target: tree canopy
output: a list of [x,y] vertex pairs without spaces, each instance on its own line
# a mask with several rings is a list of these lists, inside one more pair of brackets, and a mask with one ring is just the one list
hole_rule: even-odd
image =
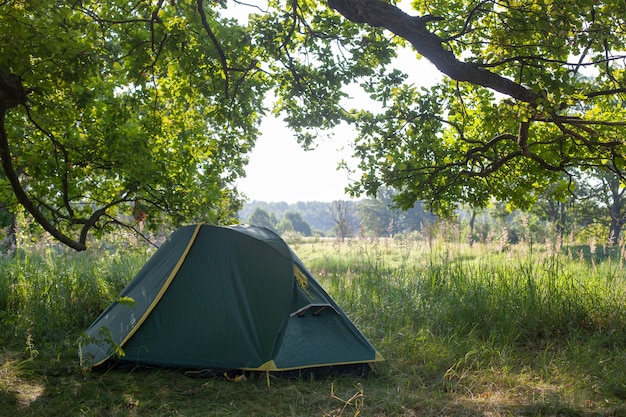
[[372,95],[387,105],[380,113],[356,112],[354,122],[360,131],[355,148],[364,176],[352,187],[353,193],[366,192],[372,194],[382,185],[389,185],[403,191],[396,201],[408,208],[417,200],[429,200],[435,209],[449,212],[454,201],[482,207],[493,197],[526,208],[540,192],[567,177],[560,190],[567,192],[572,178],[582,169],[610,166],[623,178],[624,154],[626,79],[624,71],[626,22],[626,4],[621,1],[570,0],[494,1],[437,1],[413,2],[417,15],[407,14],[393,5],[376,0],[330,0],[329,4],[350,20],[386,29],[411,45],[447,76],[442,83],[427,89],[404,84],[372,87]]
[[[444,213],[456,201],[481,206],[494,196],[522,207],[555,181],[563,181],[564,191],[574,170],[610,165],[620,176],[624,166],[624,129],[626,4],[621,0],[535,0],[529,1],[463,0],[414,2],[411,7],[375,0],[269,0],[254,7],[235,0],[38,1],[0,0],[0,159],[4,173],[3,205],[20,204],[54,237],[77,250],[84,250],[89,233],[100,233],[115,225],[131,227],[145,219],[173,224],[196,220],[227,222],[242,202],[234,184],[241,175],[257,136],[260,119],[271,111],[284,118],[303,147],[312,147],[319,132],[348,121],[359,131],[353,145],[362,175],[351,187],[353,194],[374,194],[383,185],[400,190],[395,201],[406,208],[423,199]],[[408,83],[402,71],[390,65],[399,48],[410,46],[447,76],[439,85],[422,89]],[[348,88],[361,88],[378,105],[379,111],[347,108]],[[244,18],[234,19],[233,9],[241,10]]]

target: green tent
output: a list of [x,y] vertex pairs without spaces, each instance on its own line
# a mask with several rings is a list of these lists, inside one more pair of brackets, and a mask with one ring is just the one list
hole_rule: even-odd
[[369,364],[383,359],[323,289],[290,248],[278,235],[265,228],[240,225],[222,227],[200,224],[180,228],[160,247],[120,295],[95,321],[86,332],[90,343],[81,346],[79,353],[84,366],[100,365],[123,349],[119,360],[132,363],[198,369],[233,369],[267,371],[281,371],[352,364]]

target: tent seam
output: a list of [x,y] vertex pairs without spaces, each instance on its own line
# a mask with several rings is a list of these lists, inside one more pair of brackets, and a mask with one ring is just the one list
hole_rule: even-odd
[[244,371],[260,371],[279,372],[322,367],[327,367],[347,365],[366,364],[364,363],[371,364],[386,361],[376,350],[374,359],[366,360],[348,361],[314,364],[302,366],[288,367],[278,367],[273,360],[268,361],[259,367],[246,367],[238,368]]

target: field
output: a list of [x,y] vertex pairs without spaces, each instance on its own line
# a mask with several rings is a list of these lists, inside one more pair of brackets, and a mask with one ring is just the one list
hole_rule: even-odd
[[626,416],[626,263],[624,247],[499,244],[468,245],[441,241],[381,240],[352,240],[344,242],[313,240],[293,241],[292,246],[326,289],[386,359],[371,375],[286,379],[272,377],[269,389],[264,375],[248,375],[247,381],[231,382],[221,376],[199,379],[186,377],[180,370],[135,368],[96,369],[86,373],[80,369],[76,352],[81,333],[118,294],[150,254],[134,245],[77,254],[36,245],[0,261],[0,416],[419,416]]

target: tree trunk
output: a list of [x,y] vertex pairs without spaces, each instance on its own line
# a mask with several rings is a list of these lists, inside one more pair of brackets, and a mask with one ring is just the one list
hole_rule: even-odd
[[0,69],[0,163],[13,192],[19,202],[47,232],[61,242],[76,250],[81,251],[86,249],[85,243],[86,235],[82,236],[80,241],[75,241],[64,234],[51,223],[37,207],[28,196],[21,184],[17,173],[13,165],[10,149],[8,137],[5,126],[5,117],[8,110],[21,105],[26,105],[27,97],[27,93],[19,76],[14,74],[7,74]]
[[13,252],[16,248],[17,241],[16,236],[16,218],[15,214],[11,212],[7,209],[5,204],[0,204],[0,216],[2,219],[2,226],[5,231],[5,235],[1,243],[1,248],[2,252],[9,253]]
[[623,213],[624,199],[624,189],[621,188],[621,178],[616,176],[612,176],[605,181],[609,188],[610,196],[609,205],[610,221],[608,243],[611,246],[619,243],[620,233],[626,219],[626,215]]
[[608,241],[609,247],[619,243],[620,234],[625,220],[623,212],[623,204],[622,197],[619,191],[619,187],[617,187],[612,192],[613,196],[613,200],[610,209],[610,217],[609,234]]
[[609,246],[612,246],[619,242],[620,235],[622,227],[623,227],[624,223],[623,221],[619,219],[611,218],[609,234],[609,238],[608,240]]
[[565,209],[565,204],[561,202],[557,202],[559,212],[558,216],[558,220],[556,224],[556,228],[557,236],[562,240],[565,232],[565,224],[566,220]]
[[477,210],[474,208],[472,208],[470,216],[469,227],[468,243],[472,246],[473,246],[474,240],[474,233],[475,219],[477,214]]

